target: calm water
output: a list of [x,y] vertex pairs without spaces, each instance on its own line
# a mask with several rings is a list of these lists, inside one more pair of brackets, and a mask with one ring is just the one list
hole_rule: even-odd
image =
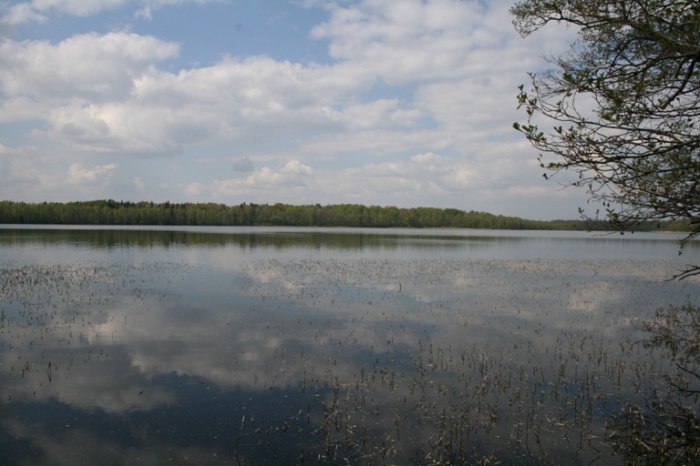
[[505,464],[624,464],[624,458],[613,454],[604,425],[628,401],[637,402],[661,386],[657,374],[668,367],[639,342],[647,337],[634,321],[650,318],[658,307],[699,302],[700,280],[666,281],[688,262],[698,261],[698,246],[690,243],[679,257],[677,236],[660,234],[605,236],[567,232],[502,232],[471,230],[385,230],[225,228],[121,229],[28,229],[0,227],[0,449],[4,464],[473,464],[487,459]]

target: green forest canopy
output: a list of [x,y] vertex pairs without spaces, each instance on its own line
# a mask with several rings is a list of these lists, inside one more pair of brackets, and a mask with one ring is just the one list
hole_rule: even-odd
[[[267,226],[317,226],[425,228],[457,228],[590,230],[600,226],[581,220],[557,220],[549,221],[529,220],[480,212],[426,207],[408,208],[369,206],[355,204],[319,205],[262,204],[246,203],[231,205],[212,203],[164,203],[117,201],[111,199],[77,202],[59,203],[53,202],[33,203],[0,201],[0,224],[110,225]],[[681,223],[657,223],[644,226],[643,230],[665,230],[684,231],[686,226]]]

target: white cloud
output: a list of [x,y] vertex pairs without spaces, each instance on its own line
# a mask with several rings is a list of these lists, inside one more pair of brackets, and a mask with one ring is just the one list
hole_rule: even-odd
[[111,174],[119,165],[114,164],[109,164],[101,166],[97,166],[90,168],[83,167],[82,164],[74,163],[69,168],[67,182],[71,184],[103,184],[107,182]]
[[[527,80],[526,71],[538,68],[540,54],[566,47],[566,32],[548,32],[523,41],[511,28],[506,0],[486,3],[473,0],[368,0],[348,2],[304,2],[308,7],[323,8],[329,15],[310,30],[311,45],[328,44],[328,55],[305,61],[284,59],[283,47],[264,55],[210,43],[224,57],[209,66],[195,66],[180,57],[193,41],[183,33],[181,43],[160,38],[150,22],[139,23],[143,34],[99,31],[69,36],[57,41],[4,39],[0,44],[0,125],[23,124],[22,132],[7,129],[12,139],[0,137],[5,146],[21,147],[38,187],[48,197],[57,191],[70,198],[68,189],[50,180],[66,167],[74,166],[72,179],[88,183],[90,169],[118,164],[123,178],[115,177],[109,185],[113,197],[136,191],[138,196],[188,200],[276,202],[356,201],[370,204],[429,205],[487,209],[484,199],[496,199],[514,214],[524,193],[543,180],[530,147],[519,139],[510,125],[522,116],[516,111],[517,85]],[[49,22],[57,11],[83,18],[103,10],[129,6],[147,18],[155,8],[193,0],[83,2],[64,0],[20,2],[3,11],[6,23],[12,13],[15,24],[44,18]],[[11,192],[4,182],[0,196],[37,196],[28,190]],[[156,157],[169,157],[157,169],[147,161]],[[95,174],[94,184],[107,179],[110,171]],[[36,165],[36,160],[51,160],[49,165]],[[75,196],[85,195],[85,189],[73,191]]]
[[242,198],[257,202],[276,202],[288,195],[299,196],[301,192],[312,190],[311,185],[315,184],[316,172],[309,166],[297,160],[291,160],[278,167],[274,168],[266,166],[258,170],[251,171],[245,178],[219,179],[207,184],[199,182],[191,183],[182,186],[183,191],[189,196],[204,200],[224,199],[228,202],[238,202]]
[[6,9],[6,13],[3,14],[1,22],[12,25],[28,22],[44,22],[48,19],[36,10],[32,8],[31,4],[27,3],[21,3],[12,6]]
[[240,188],[244,187],[248,189],[272,191],[287,187],[299,188],[308,186],[304,180],[314,175],[314,170],[297,160],[292,160],[277,169],[269,167],[264,167],[259,170],[253,172],[242,180],[234,180],[218,181],[214,183],[214,193],[224,195],[237,192]]
[[[332,65],[302,64],[274,60],[266,57],[226,58],[213,66],[170,73],[153,68],[156,62],[177,56],[179,45],[146,36],[121,33],[79,35],[55,45],[42,42],[7,42],[0,51],[11,72],[0,73],[0,83],[10,98],[4,104],[9,108],[28,103],[24,95],[33,96],[35,112],[25,110],[26,118],[48,116],[53,138],[87,148],[87,142],[100,151],[164,154],[179,154],[188,145],[218,141],[256,142],[298,134],[311,134],[321,142],[327,133],[333,141],[345,137],[341,131],[369,131],[363,139],[348,133],[352,144],[362,144],[366,151],[385,140],[393,146],[415,147],[416,140],[428,142],[420,145],[431,150],[457,143],[453,134],[464,133],[466,115],[485,125],[490,114],[504,102],[474,102],[474,96],[488,95],[488,91],[465,92],[471,81],[430,82],[416,90],[416,101],[380,98],[363,103],[361,95],[377,82],[377,75],[388,82],[414,82],[467,74],[469,43],[452,44],[453,39],[472,40],[461,21],[478,22],[469,15],[484,15],[486,10],[455,1],[428,2],[406,2],[401,8],[392,8],[393,3],[377,2],[344,8],[336,7],[330,21],[317,29],[316,35],[331,37],[331,49],[351,41],[355,33],[362,39],[354,53],[336,54],[339,62]],[[445,132],[421,131],[423,118],[431,118],[456,130],[449,137]],[[376,60],[365,53],[373,46],[385,51]],[[435,56],[451,57],[443,64],[434,64]],[[397,129],[399,134],[376,132]]]
[[480,2],[465,2],[457,0],[441,0],[426,2],[414,0],[400,2],[381,0],[334,7],[330,20],[312,30],[313,37],[331,39],[330,55],[337,60],[350,61],[372,69],[387,83],[396,84],[425,80],[458,78],[465,75],[473,65],[468,59],[470,52],[476,49],[494,48],[502,34],[502,30],[492,31],[489,24],[484,20],[490,10],[481,6]]
[[76,16],[88,16],[104,10],[111,9],[129,3],[130,0],[34,0],[27,2],[18,3],[6,9],[7,11],[2,17],[3,22],[14,25],[33,21],[40,22],[44,22],[48,20],[48,16],[52,11],[65,13]]
[[15,4],[8,8],[2,18],[3,22],[14,25],[33,21],[42,22],[47,21],[50,14],[57,12],[83,17],[134,3],[140,6],[133,15],[145,19],[152,19],[152,12],[156,9],[168,5],[173,5],[190,2],[201,4],[219,0],[90,0],[33,0]]
[[93,33],[73,36],[54,45],[46,41],[21,41],[5,40],[0,43],[0,88],[10,98],[28,97],[34,100],[36,108],[46,104],[59,105],[65,102],[105,101],[127,97],[132,88],[134,78],[141,75],[153,66],[154,62],[176,57],[179,51],[179,44],[161,41],[153,37],[120,32],[101,35]]
[[302,164],[299,160],[292,160],[285,164],[279,171],[281,174],[290,175],[298,175],[300,176],[313,175],[314,171],[307,165]]

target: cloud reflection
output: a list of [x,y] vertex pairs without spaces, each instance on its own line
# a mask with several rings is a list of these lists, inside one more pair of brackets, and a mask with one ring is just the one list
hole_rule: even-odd
[[[625,343],[639,331],[629,325],[629,314],[654,311],[647,304],[676,302],[699,293],[698,282],[670,283],[659,280],[673,264],[648,260],[641,276],[637,260],[592,260],[490,259],[450,253],[409,259],[396,250],[376,250],[370,257],[310,249],[257,255],[246,248],[205,248],[193,246],[181,250],[155,247],[138,262],[130,257],[143,249],[98,250],[99,265],[2,265],[3,312],[0,321],[2,404],[22,412],[21,419],[0,415],[3,428],[12,438],[26,437],[49,458],[59,456],[75,438],[95,438],[89,447],[76,449],[81,458],[91,458],[95,444],[112,450],[121,463],[151,444],[160,453],[209,461],[213,451],[229,451],[236,434],[250,447],[276,435],[296,441],[306,438],[344,443],[350,456],[362,438],[389,438],[385,452],[375,443],[368,443],[375,455],[394,453],[409,462],[424,453],[413,449],[429,440],[447,458],[467,458],[455,444],[444,444],[446,434],[480,444],[479,453],[504,455],[503,441],[514,455],[528,456],[536,434],[545,446],[550,461],[568,453],[556,439],[576,433],[600,439],[604,425],[603,412],[631,392],[638,369],[648,363],[626,350]],[[109,426],[121,418],[120,441],[109,440],[105,429],[89,429],[98,417]],[[601,446],[595,441],[575,447],[580,463],[594,458]],[[53,424],[63,415],[80,420],[59,441]],[[589,424],[572,426],[578,408],[590,404]],[[172,432],[166,435],[149,430],[173,422]],[[229,438],[208,444],[202,431],[215,438],[226,431]],[[182,435],[191,437],[190,445],[171,449]],[[53,414],[37,415],[38,406]]]

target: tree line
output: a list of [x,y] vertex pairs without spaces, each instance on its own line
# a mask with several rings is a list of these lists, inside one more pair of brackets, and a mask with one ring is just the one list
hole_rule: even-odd
[[[233,205],[214,203],[164,203],[119,201],[109,199],[66,203],[49,202],[35,203],[0,201],[0,224],[108,225],[164,225],[213,226],[286,226],[412,228],[455,228],[589,230],[602,227],[589,220],[563,220],[543,221],[449,208],[433,208],[429,207],[401,208],[390,206],[367,206],[356,204],[315,205],[266,204],[244,203]],[[678,222],[659,222],[641,226],[640,230],[654,230],[658,229],[683,231],[686,226]]]

